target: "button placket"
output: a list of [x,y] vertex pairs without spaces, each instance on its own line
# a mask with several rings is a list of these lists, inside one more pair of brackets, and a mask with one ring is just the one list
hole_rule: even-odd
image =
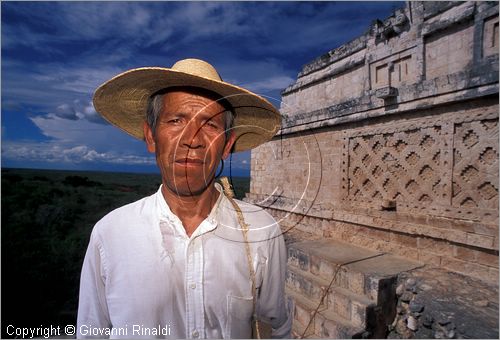
[[186,289],[187,314],[187,326],[190,333],[193,338],[197,338],[204,335],[199,333],[204,331],[204,306],[202,281],[203,273],[203,252],[201,238],[197,237],[188,242],[187,255],[188,258],[186,272],[186,282],[190,289]]

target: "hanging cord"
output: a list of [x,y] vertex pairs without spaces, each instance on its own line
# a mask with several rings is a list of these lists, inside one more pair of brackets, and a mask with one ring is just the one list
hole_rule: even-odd
[[360,259],[347,262],[337,265],[337,267],[335,271],[332,279],[330,282],[328,287],[324,292],[317,307],[316,308],[311,317],[308,324],[300,337],[302,339],[304,338],[307,331],[314,320],[314,319],[320,308],[323,303],[324,300],[328,294],[334,283],[338,273],[342,267],[351,264],[369,259],[383,255],[384,254],[379,254],[375,255]]
[[252,286],[253,308],[253,318],[252,325],[256,324],[255,325],[255,335],[257,339],[261,339],[260,329],[260,325],[256,313],[256,284],[255,271],[253,267],[250,246],[248,239],[248,234],[249,226],[245,222],[243,214],[241,210],[234,200],[234,193],[229,182],[227,177],[221,177],[220,179],[223,186],[224,192],[236,211],[239,223],[241,227],[245,245],[248,265],[251,279]]
[[231,188],[232,187],[234,187],[233,183],[232,170],[232,159],[233,153],[230,153],[229,166],[229,176],[230,186],[229,188],[233,194],[232,198],[233,196],[234,198],[234,193]]

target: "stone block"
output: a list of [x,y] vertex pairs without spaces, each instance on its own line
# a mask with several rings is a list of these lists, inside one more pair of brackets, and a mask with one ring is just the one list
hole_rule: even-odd
[[373,300],[376,301],[378,300],[379,287],[379,283],[380,279],[378,277],[374,276],[369,276],[365,278],[365,285],[364,289],[365,293],[368,298]]
[[320,275],[321,273],[321,262],[322,262],[320,258],[316,256],[312,255],[309,256],[310,260],[310,272],[314,275]]
[[339,267],[336,263],[333,267],[333,269],[335,277],[334,283],[336,287],[339,287],[345,289],[349,289],[349,276],[348,274],[349,272],[347,267]]
[[498,24],[499,20],[498,15],[487,19],[484,23],[483,42],[482,46],[483,50],[483,56],[487,56],[495,54],[498,54],[498,42],[499,26]]
[[457,258],[457,259],[470,262],[474,262],[476,259],[476,255],[477,251],[474,250],[463,246],[457,245],[455,245],[454,248],[453,257]]
[[356,326],[362,327],[366,327],[367,323],[367,306],[357,301],[352,301],[351,304],[351,316],[350,318],[352,323]]
[[467,233],[467,244],[470,245],[483,248],[492,249],[494,241],[494,237],[491,236],[472,233]]
[[356,294],[363,295],[364,295],[364,291],[365,283],[364,285],[365,278],[364,274],[359,272],[351,271],[346,271],[347,277],[348,286],[348,290]]
[[347,321],[335,316],[330,315],[328,312],[321,312],[315,320],[315,330],[317,335],[321,338],[342,339],[355,338],[359,338],[361,333],[363,332],[363,327],[357,327]]
[[425,237],[418,237],[417,246],[419,250],[429,251],[436,254],[448,256],[452,256],[454,249],[452,245],[448,242],[434,239]]
[[303,307],[302,305],[296,303],[294,307],[295,308],[294,315],[294,319],[301,324],[301,325],[306,326],[308,325],[314,312],[314,311],[308,309]]
[[493,224],[481,223],[475,222],[477,223],[471,223],[471,229],[473,230],[464,230],[472,233],[491,236],[497,236],[498,234],[498,224]]
[[419,259],[418,254],[418,250],[415,248],[410,247],[406,247],[396,243],[388,242],[384,242],[385,246],[384,247],[385,251],[392,254],[412,260],[418,261]]
[[386,230],[374,228],[366,228],[366,230],[364,233],[369,237],[373,239],[380,240],[384,241],[389,242],[391,237],[391,233]]
[[305,271],[309,271],[309,258],[307,253],[305,253],[299,249],[293,248],[294,247],[289,247],[288,252],[288,263],[293,266],[301,269]]
[[406,247],[417,248],[417,239],[416,237],[412,235],[408,235],[397,233],[391,233],[390,236],[390,242],[394,243],[403,247]]
[[465,263],[462,270],[460,271],[457,270],[457,272],[460,272],[467,275],[474,277],[488,277],[490,271],[488,270],[492,267],[482,265],[477,263]]
[[351,302],[348,296],[342,294],[336,291],[334,291],[329,294],[328,299],[328,304],[333,307],[333,311],[340,316],[345,319],[350,320],[351,316]]
[[490,267],[488,271],[488,274],[486,278],[485,279],[487,282],[495,284],[497,287],[499,283],[499,269],[497,268]]
[[457,273],[462,273],[466,272],[465,269],[468,262],[456,259],[451,257],[443,256],[441,260],[441,266],[452,271],[459,272]]
[[311,274],[306,272],[302,272],[289,267],[287,271],[286,278],[286,283],[288,287],[298,293],[312,301],[317,304],[321,303],[326,308],[328,301],[325,297],[322,302],[323,295],[326,297],[326,291],[328,287],[328,282],[320,279]]
[[384,99],[385,100],[390,98],[397,97],[398,93],[397,88],[391,87],[392,86],[388,86],[377,89],[375,92],[375,96],[378,98]]
[[338,324],[326,318],[320,314],[315,319],[315,325],[314,327],[316,331],[320,338],[326,338],[339,339]]
[[476,251],[476,255],[475,260],[479,263],[487,266],[492,267],[498,268],[499,264],[499,259],[498,250],[494,253],[488,252]]
[[418,253],[418,261],[430,266],[440,267],[441,265],[442,255],[435,254],[426,250],[419,250]]
[[475,223],[471,221],[460,220],[450,219],[452,218],[447,218],[445,219],[440,219],[437,223],[441,224],[442,225],[446,228],[455,229],[466,232],[478,232],[478,229],[483,231],[483,226],[480,227],[476,225],[479,223]]

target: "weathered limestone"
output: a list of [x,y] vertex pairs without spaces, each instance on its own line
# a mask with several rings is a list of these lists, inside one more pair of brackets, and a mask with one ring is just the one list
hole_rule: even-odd
[[387,329],[396,315],[396,283],[398,274],[418,268],[421,264],[379,252],[353,246],[342,242],[331,240],[299,241],[290,245],[288,251],[288,267],[286,283],[287,295],[295,301],[293,332],[294,337],[315,337],[340,338],[363,337],[385,337]]
[[385,21],[375,20],[366,34],[329,52],[304,66],[295,83],[283,91],[281,111],[285,121],[278,137],[252,152],[251,167],[251,187],[246,199],[264,207],[277,218],[289,237],[300,232],[300,237],[337,239],[374,250],[398,255],[427,264],[476,277],[484,281],[498,285],[498,43],[498,3],[469,1],[465,2],[410,2]]
[[[375,20],[365,34],[329,52],[304,66],[296,81],[282,92],[281,112],[284,116],[282,129],[275,139],[251,152],[251,187],[246,199],[265,208],[281,224],[289,249],[287,294],[295,303],[293,335],[312,338],[387,337],[498,337],[498,277],[499,230],[498,225],[498,79],[499,63],[498,2],[409,2],[385,21]],[[347,253],[357,261],[340,267]],[[391,260],[395,255],[405,258],[406,265]],[[410,264],[416,261],[426,266],[417,270]],[[386,267],[383,276],[379,270],[383,263]]]

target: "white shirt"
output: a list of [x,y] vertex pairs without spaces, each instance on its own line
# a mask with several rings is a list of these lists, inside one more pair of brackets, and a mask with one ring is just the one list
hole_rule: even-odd
[[[189,238],[179,218],[171,212],[161,192],[161,188],[153,195],[114,210],[99,221],[93,229],[82,269],[77,326],[77,338],[250,338],[253,307],[250,275],[243,236],[234,208],[222,192],[220,185],[216,184],[217,189],[221,194],[209,215]],[[258,319],[272,323],[272,337],[290,337],[292,317],[284,292],[284,285],[286,265],[286,250],[279,226],[271,216],[261,208],[236,200],[242,211],[246,222],[250,227],[248,234],[258,290],[257,311]]]

